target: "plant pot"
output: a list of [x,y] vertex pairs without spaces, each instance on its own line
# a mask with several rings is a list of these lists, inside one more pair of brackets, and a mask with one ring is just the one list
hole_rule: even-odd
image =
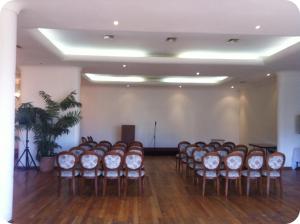
[[49,172],[54,170],[54,166],[55,158],[54,156],[50,157],[41,157],[40,162],[40,171],[43,172]]

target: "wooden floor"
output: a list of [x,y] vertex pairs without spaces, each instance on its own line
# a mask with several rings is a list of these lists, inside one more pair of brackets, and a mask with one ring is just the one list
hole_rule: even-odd
[[68,189],[68,183],[64,181],[61,191],[61,195],[57,197],[57,183],[54,174],[45,174],[34,171],[16,171],[14,186],[14,223],[22,223],[26,224],[39,223],[43,224],[74,223],[113,223],[117,224],[128,223],[164,223],[168,224],[175,223],[185,223],[189,224],[202,223],[244,223],[289,223],[295,219],[300,209],[300,171],[294,171],[288,170],[284,171],[283,185],[284,191],[282,198],[273,189],[270,197],[262,196],[256,193],[254,186],[250,197],[240,196],[232,190],[227,200],[225,198],[222,184],[222,196],[217,196],[213,190],[213,185],[208,186],[208,192],[206,197],[201,197],[201,187],[193,184],[192,180],[175,171],[175,161],[173,157],[146,157],[145,164],[147,175],[145,182],[145,192],[143,196],[138,196],[138,186],[134,183],[129,184],[129,191],[126,198],[117,196],[116,182],[109,184],[108,196],[94,197],[93,182],[82,182],[80,195],[72,196]]

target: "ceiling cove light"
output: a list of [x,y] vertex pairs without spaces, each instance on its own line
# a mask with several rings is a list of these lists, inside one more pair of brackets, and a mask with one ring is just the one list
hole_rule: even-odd
[[246,52],[230,52],[208,51],[191,51],[183,52],[177,55],[178,58],[195,59],[202,59],[223,60],[262,60],[265,58],[269,57],[278,53],[300,42],[300,37],[298,36],[294,36],[296,37],[286,37],[281,39],[278,43],[271,47],[263,50],[256,53]]
[[166,77],[162,79],[161,78],[161,82],[168,83],[172,83],[189,84],[217,84],[223,81],[229,77],[227,76],[211,76],[193,77],[185,77],[175,76],[173,77]]
[[119,21],[117,20],[116,20],[113,22],[114,26],[118,26],[119,25]]
[[146,81],[144,77],[138,76],[116,76],[100,74],[85,73],[85,76],[90,80],[94,82],[119,82],[136,83],[144,82]]
[[64,55],[71,56],[84,56],[115,57],[146,57],[147,53],[145,51],[132,49],[117,49],[99,48],[77,47],[70,46],[66,44],[65,44],[61,41],[60,40],[53,30],[49,29],[38,28],[39,32],[40,32]]

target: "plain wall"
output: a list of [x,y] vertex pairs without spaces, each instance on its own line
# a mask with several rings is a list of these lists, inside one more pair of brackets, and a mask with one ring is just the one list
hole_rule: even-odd
[[300,135],[296,131],[296,118],[300,113],[300,72],[289,71],[285,71],[278,74],[278,149],[286,155],[286,166],[292,166],[292,157],[294,149],[300,148]]
[[277,83],[275,77],[271,77],[266,80],[258,83],[247,84],[240,88],[241,89],[240,96],[240,141],[247,144],[252,143],[264,143],[277,144]]
[[[77,100],[80,100],[81,69],[76,67],[44,66],[25,66],[20,68],[21,72],[21,103],[32,102],[34,106],[44,107],[44,103],[42,99],[39,95],[39,91],[42,90],[51,95],[54,100],[61,100],[69,94],[70,92],[75,90],[77,93]],[[80,137],[80,124],[71,129],[69,135],[64,135],[58,139],[58,144],[62,146],[62,149],[58,149],[57,151],[68,149],[73,146],[78,145]],[[25,134],[24,132],[20,134],[21,140],[19,146],[21,154],[25,145]],[[30,148],[34,158],[36,154],[36,148],[33,142],[31,136],[30,143]]]
[[97,141],[105,139],[113,142],[120,140],[121,132],[121,125],[128,124],[136,125],[136,139],[142,141],[146,147],[153,147],[154,122],[157,121],[156,147],[176,147],[179,141],[186,140],[193,142],[200,140],[208,142],[213,138],[221,138],[239,143],[239,92],[234,89],[219,87],[184,87],[181,89],[177,87],[143,87],[107,86],[88,84],[84,84],[81,89],[81,101],[83,105],[82,112],[83,118],[81,124],[81,136],[92,135]]

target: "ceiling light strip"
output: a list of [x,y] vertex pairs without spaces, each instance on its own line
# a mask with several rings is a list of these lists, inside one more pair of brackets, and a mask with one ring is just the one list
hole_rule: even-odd
[[144,82],[147,80],[143,77],[139,76],[116,76],[108,75],[98,74],[86,73],[85,76],[89,79],[94,82],[118,82],[135,83],[139,83]]

